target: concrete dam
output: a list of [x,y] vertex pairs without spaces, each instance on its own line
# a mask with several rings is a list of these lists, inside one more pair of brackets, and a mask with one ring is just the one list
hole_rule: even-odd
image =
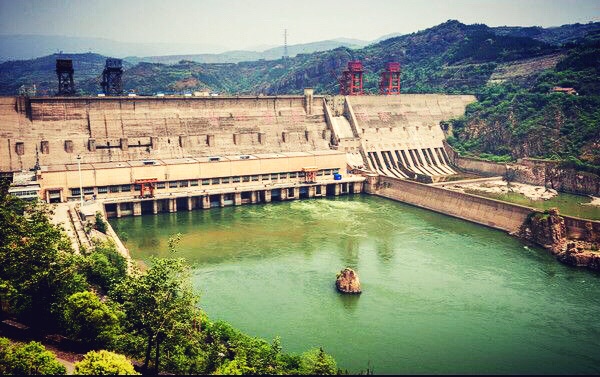
[[476,99],[470,95],[320,96],[306,88],[304,95],[288,96],[186,97],[0,97],[0,173],[16,178],[35,167],[35,177],[31,180],[24,179],[23,188],[48,202],[62,202],[93,197],[102,201],[108,217],[199,208],[362,192],[366,172],[408,179],[427,177],[432,180],[455,173],[443,148],[444,135],[439,122],[464,114],[466,105]]

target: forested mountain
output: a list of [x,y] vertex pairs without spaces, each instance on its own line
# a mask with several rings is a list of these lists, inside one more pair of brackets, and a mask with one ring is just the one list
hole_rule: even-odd
[[[526,156],[573,159],[573,163],[600,165],[600,60],[600,23],[564,25],[556,28],[488,27],[482,24],[467,25],[451,20],[434,27],[414,33],[391,38],[357,49],[342,47],[331,50],[298,55],[288,59],[250,61],[233,64],[204,64],[183,60],[171,65],[141,62],[132,66],[126,65],[123,77],[125,90],[135,90],[138,94],[175,93],[204,89],[225,94],[278,94],[301,93],[304,87],[314,87],[317,94],[335,94],[338,90],[337,79],[349,60],[362,60],[365,70],[364,83],[366,94],[377,94],[379,75],[388,61],[399,61],[402,65],[402,92],[407,93],[476,93],[480,102],[469,107],[465,117],[453,122],[454,136],[449,139],[460,151],[500,160],[507,160]],[[21,85],[37,84],[38,94],[52,94],[55,89],[54,55],[34,60],[9,62],[0,65],[0,94],[15,94]],[[76,86],[80,93],[94,94],[98,91],[103,62],[103,56],[91,54],[71,55],[74,60]],[[553,86],[572,87],[578,92],[577,96],[561,93],[551,93]]]

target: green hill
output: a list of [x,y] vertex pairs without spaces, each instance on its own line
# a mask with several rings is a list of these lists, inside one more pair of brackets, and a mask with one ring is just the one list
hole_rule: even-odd
[[[466,25],[452,19],[434,27],[411,34],[394,37],[360,48],[340,47],[332,50],[298,54],[288,59],[250,61],[235,63],[208,64],[184,60],[171,64],[141,62],[133,65],[125,61],[124,88],[141,94],[166,93],[180,93],[206,89],[224,94],[300,94],[305,87],[314,87],[316,94],[336,94],[338,90],[337,78],[349,60],[361,60],[365,68],[364,83],[365,93],[377,94],[379,76],[387,61],[399,61],[402,65],[402,93],[475,93],[480,101],[470,106],[465,117],[451,122],[454,134],[449,141],[463,153],[498,160],[509,160],[527,156],[547,158],[568,159],[574,164],[600,166],[600,71],[600,23],[564,25],[556,28],[489,27],[481,24]],[[37,84],[38,94],[52,94],[56,85],[54,70],[55,55],[42,58],[0,64],[0,94],[13,96],[21,85]],[[75,54],[70,56],[74,60],[76,87],[80,93],[95,94],[99,89],[99,81],[105,58],[94,54]],[[554,86],[575,88],[579,95],[551,92]]]

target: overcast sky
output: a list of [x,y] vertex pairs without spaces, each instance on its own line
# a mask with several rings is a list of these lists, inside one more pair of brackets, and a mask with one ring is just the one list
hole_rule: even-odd
[[443,0],[416,1],[408,0],[246,0],[5,0],[0,0],[0,34],[33,34],[107,38],[127,42],[193,43],[220,46],[224,49],[239,49],[262,45],[281,45],[283,41],[283,29],[288,28],[288,44],[304,43],[341,37],[372,40],[386,34],[399,32],[405,34],[428,28],[450,19],[456,19],[467,24],[482,23],[492,26],[557,26],[570,23],[600,21],[600,0]]

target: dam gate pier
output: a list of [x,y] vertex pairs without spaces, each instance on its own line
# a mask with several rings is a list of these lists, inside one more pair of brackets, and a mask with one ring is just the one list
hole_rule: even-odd
[[340,182],[330,183],[300,184],[273,186],[247,187],[241,189],[227,190],[219,189],[196,192],[185,192],[162,194],[147,198],[115,198],[103,200],[102,204],[107,218],[120,218],[124,216],[139,216],[147,214],[169,213],[229,206],[236,206],[248,204],[270,203],[271,202],[345,195],[363,193],[363,177],[355,177]]

